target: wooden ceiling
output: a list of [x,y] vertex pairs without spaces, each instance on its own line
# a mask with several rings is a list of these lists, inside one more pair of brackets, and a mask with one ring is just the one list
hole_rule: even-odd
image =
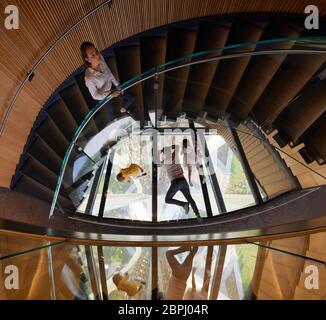
[[[12,176],[15,172],[16,166],[36,117],[43,105],[56,88],[73,72],[82,65],[79,50],[80,43],[86,40],[96,43],[101,51],[116,42],[149,29],[176,22],[197,17],[232,13],[269,12],[299,13],[303,15],[305,6],[311,4],[310,0],[283,1],[277,0],[125,0],[114,0],[110,9],[108,5],[81,24],[55,48],[39,67],[32,82],[26,85],[20,95],[12,111],[0,140],[0,186],[9,187]],[[68,28],[76,21],[104,1],[102,0],[1,0],[0,9],[2,17],[0,25],[0,93],[0,117],[1,121],[18,87],[41,54]],[[17,5],[20,13],[20,30],[5,30],[3,22],[5,17],[3,8],[12,4]],[[318,6],[322,16],[326,15],[326,0],[313,0],[314,4]]]

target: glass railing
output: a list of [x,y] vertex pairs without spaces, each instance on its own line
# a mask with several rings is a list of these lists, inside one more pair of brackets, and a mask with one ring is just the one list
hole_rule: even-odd
[[[58,196],[62,192],[73,189],[77,177],[81,177],[86,172],[114,147],[115,151],[110,154],[111,164],[107,163],[98,180],[100,186],[94,190],[102,190],[91,197],[95,202],[93,215],[102,217],[149,221],[179,220],[195,218],[194,209],[186,216],[181,208],[167,204],[165,198],[169,185],[169,181],[165,168],[158,163],[160,150],[173,144],[181,146],[183,140],[187,139],[191,150],[198,150],[199,158],[190,166],[182,162],[185,176],[191,186],[190,191],[203,218],[225,213],[262,203],[286,192],[300,188],[298,183],[279,155],[280,150],[268,143],[261,129],[269,128],[275,117],[275,112],[267,117],[253,118],[254,122],[248,121],[240,123],[239,119],[247,119],[253,116],[252,110],[259,102],[263,111],[267,104],[250,94],[246,100],[239,99],[235,93],[243,75],[251,70],[250,63],[257,60],[259,65],[266,64],[268,76],[276,74],[281,65],[284,65],[290,78],[295,76],[300,65],[314,64],[309,70],[300,69],[303,77],[312,80],[316,73],[310,69],[317,69],[326,59],[325,38],[286,38],[235,45],[193,54],[153,68],[129,80],[118,88],[124,93],[118,98],[106,97],[90,111],[76,132],[63,160],[50,212],[51,217],[57,207],[63,207]],[[94,129],[93,117],[102,108],[113,108],[112,100],[128,109],[128,114],[110,123],[98,134]],[[116,177],[120,170],[133,163],[140,165],[147,174],[141,178],[127,183],[118,181]],[[257,98],[267,88],[268,80],[265,87],[257,86]],[[238,79],[228,77],[228,72],[239,72]],[[259,76],[263,77],[265,73],[258,69]],[[81,203],[78,205],[85,208],[86,204]],[[189,166],[191,171],[192,177],[189,176]],[[201,82],[197,83],[200,75]],[[176,199],[181,200],[177,194]]]
[[61,240],[39,240],[25,234],[17,235],[1,232],[0,251],[1,289],[0,300],[24,300],[28,299],[57,300],[228,300],[321,300],[326,298],[326,254],[325,247],[326,233],[322,232],[255,242],[248,241],[233,243],[199,245],[180,246],[172,241],[169,246],[150,247],[113,245],[85,244],[72,243]]

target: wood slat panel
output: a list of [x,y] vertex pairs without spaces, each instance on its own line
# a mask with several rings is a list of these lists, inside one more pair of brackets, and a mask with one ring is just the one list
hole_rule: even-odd
[[[165,59],[167,42],[167,37],[140,37],[140,43],[141,65],[142,72],[145,72],[161,64],[165,63]],[[155,78],[147,79],[143,84],[143,88],[144,108],[147,112],[155,107],[155,95],[154,86]],[[160,109],[162,108],[162,104],[164,83],[164,73],[158,77],[158,81],[157,104],[157,108]]]
[[300,91],[309,80],[320,67],[326,61],[326,57],[321,55],[312,56],[310,55],[293,55],[288,57],[280,70],[270,83],[253,109],[254,114],[258,124],[263,124],[267,129],[271,128],[273,123],[290,102]]
[[[183,103],[183,109],[185,112],[189,111],[198,113],[199,115],[202,110],[218,65],[218,61],[215,61],[207,63],[191,66],[187,86]],[[205,23],[201,23],[199,27],[194,53],[210,50],[214,48],[224,48],[230,29],[224,26],[216,25]],[[221,54],[221,52],[205,56],[206,58],[213,56],[217,56]]]
[[[140,51],[139,46],[132,46],[128,47],[122,47],[115,49],[115,54],[117,67],[120,80],[123,83],[136,76],[141,74],[141,70]],[[130,94],[135,98],[136,103],[134,103],[131,110],[136,116],[138,120],[142,121],[144,120],[143,97],[142,88],[142,84],[137,84],[126,91]]]
[[[261,56],[253,57],[250,62],[233,97],[229,107],[229,112],[235,112],[241,119],[245,119],[249,114],[255,104],[277,71],[286,56],[287,55],[271,55],[267,56]],[[284,21],[273,21],[267,28],[263,37],[264,40],[270,39],[298,37],[300,36],[300,32],[288,25],[284,25]],[[260,50],[267,49],[265,50],[280,49],[290,49],[295,42],[288,42],[270,44],[265,46],[260,46]],[[264,73],[260,71],[264,69]],[[251,85],[255,82],[255,86]]]
[[301,135],[326,111],[326,82],[324,81],[318,80],[301,94],[302,95],[287,107],[287,108],[280,116],[276,121],[277,127],[285,133],[292,140],[290,141],[296,142]]
[[[174,117],[178,117],[181,113],[183,100],[188,78],[190,67],[186,67],[175,70],[165,73],[164,86],[164,108],[166,113]],[[193,30],[174,28],[170,28],[168,34],[168,39],[166,55],[166,61],[168,62],[193,54],[195,46],[197,34],[197,31]]]
[[[210,111],[213,114],[221,115],[226,111],[244,72],[245,72],[247,66],[250,61],[251,57],[243,57],[241,58],[227,59],[220,62],[219,64],[213,81],[206,99],[206,109]],[[235,22],[230,33],[226,46],[241,43],[252,42],[259,41],[264,30],[262,27],[240,20]],[[227,50],[226,54],[237,53],[242,52],[245,48],[235,48],[237,49]],[[246,46],[245,50],[254,51],[256,45]],[[246,33],[242,31],[246,29]]]

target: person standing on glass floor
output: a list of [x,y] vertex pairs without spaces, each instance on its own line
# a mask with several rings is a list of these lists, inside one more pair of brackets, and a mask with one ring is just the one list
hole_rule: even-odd
[[[197,218],[198,223],[202,221],[198,208],[195,201],[191,195],[189,186],[187,180],[185,179],[183,170],[180,164],[179,153],[179,146],[173,145],[170,147],[166,147],[161,150],[161,155],[163,152],[163,161],[159,161],[159,165],[164,166],[167,172],[168,177],[170,181],[170,186],[167,192],[165,199],[165,203],[176,205],[181,207],[185,210],[185,214],[188,214],[190,204]],[[179,191],[182,193],[188,202],[185,202],[174,199],[175,194]]]

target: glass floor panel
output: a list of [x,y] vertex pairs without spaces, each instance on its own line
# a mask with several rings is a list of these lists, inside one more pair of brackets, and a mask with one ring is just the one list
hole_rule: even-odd
[[[269,300],[324,299],[326,294],[326,253],[325,249],[326,231],[302,236],[254,243],[245,243],[227,245],[156,247],[137,247],[85,245],[48,241],[45,247],[33,247],[31,242],[28,250],[27,242],[22,241],[28,235],[19,237],[2,233],[0,245],[0,272],[4,285],[0,291],[0,299],[5,300],[45,299],[58,300],[203,300]],[[19,281],[14,280],[16,272],[19,277]]]

